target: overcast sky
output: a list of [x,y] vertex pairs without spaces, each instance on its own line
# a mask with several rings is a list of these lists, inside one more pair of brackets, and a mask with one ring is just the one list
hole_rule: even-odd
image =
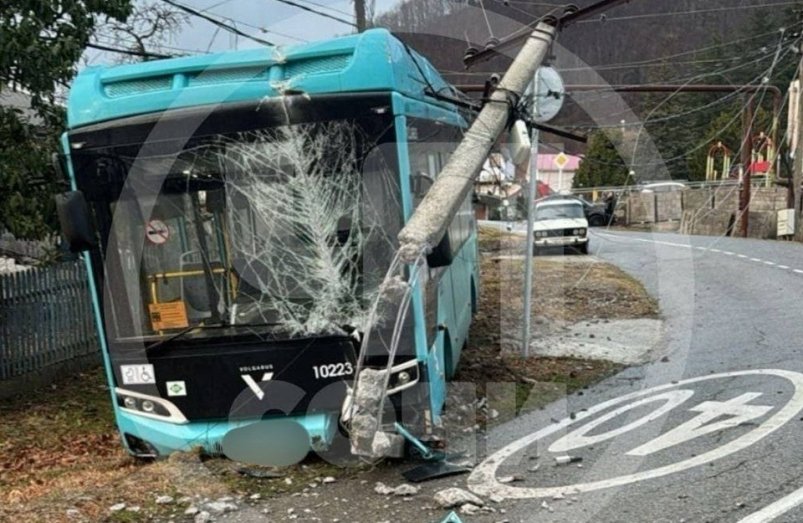
[[[236,26],[241,31],[278,44],[290,44],[324,39],[353,32],[353,27],[274,0],[178,0],[182,3],[215,18],[226,19],[227,24]],[[190,16],[188,24],[165,45],[176,48],[173,53],[203,53],[207,51],[215,52],[256,47],[262,45],[248,39],[236,36],[196,16]],[[302,4],[338,18],[353,20],[353,3],[349,0],[297,0]],[[89,52],[86,59],[93,65],[114,63],[115,57],[109,53]],[[399,0],[376,0],[376,11],[382,13]]]

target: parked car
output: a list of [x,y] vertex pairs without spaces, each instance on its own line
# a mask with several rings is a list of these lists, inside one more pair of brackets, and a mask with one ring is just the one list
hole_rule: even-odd
[[663,193],[679,191],[685,190],[689,187],[681,182],[658,182],[648,184],[642,187],[641,192],[644,193]]
[[553,247],[573,248],[584,254],[588,254],[589,243],[588,234],[589,223],[585,216],[583,204],[576,198],[566,198],[556,199],[548,198],[537,203],[535,208],[534,223],[534,250],[536,254],[542,249]]
[[536,201],[538,202],[550,200],[573,200],[579,202],[583,206],[584,214],[590,227],[600,227],[612,225],[614,222],[615,200],[609,199],[602,203],[593,203],[580,196],[568,195],[552,196]]

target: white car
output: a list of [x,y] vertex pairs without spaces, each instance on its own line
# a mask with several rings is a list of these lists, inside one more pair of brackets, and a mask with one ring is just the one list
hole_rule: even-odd
[[534,223],[534,248],[537,253],[538,249],[553,247],[572,247],[584,254],[588,254],[589,243],[588,234],[589,225],[585,215],[582,203],[574,199],[547,200],[536,204]]

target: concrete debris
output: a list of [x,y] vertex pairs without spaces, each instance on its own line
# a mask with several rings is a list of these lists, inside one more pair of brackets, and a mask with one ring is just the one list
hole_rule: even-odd
[[238,510],[239,507],[235,504],[228,501],[219,501],[210,502],[205,505],[205,508],[209,510],[210,512],[218,514],[222,514],[228,512],[232,512]]
[[401,484],[395,488],[394,494],[397,496],[412,496],[418,494],[420,489],[418,487],[408,484]]
[[330,484],[336,482],[336,480],[335,478],[331,476],[328,476],[323,478],[322,483],[326,484]]
[[173,503],[174,499],[172,496],[166,495],[161,495],[156,498],[155,503],[160,505]]
[[184,512],[184,514],[189,516],[193,516],[199,513],[200,511],[197,507],[193,506],[189,506]]
[[574,463],[578,463],[582,461],[583,457],[563,455],[565,456],[557,456],[555,459],[557,465],[566,465]]
[[212,515],[208,512],[204,511],[200,511],[202,512],[197,513],[194,518],[194,523],[208,523],[212,521],[213,521]]
[[109,508],[110,512],[118,512],[126,508],[126,503],[122,502],[114,505],[113,505]]
[[140,512],[141,509],[140,506],[131,506],[126,508],[127,511],[136,513]]
[[478,506],[470,503],[466,503],[468,504],[464,504],[460,509],[460,512],[467,515],[475,515],[482,509]]
[[66,514],[68,518],[73,519],[78,518],[82,515],[81,514],[79,510],[75,508],[71,508],[66,510]]
[[388,496],[393,495],[402,497],[411,496],[418,494],[420,489],[412,485],[406,484],[402,484],[396,487],[390,487],[381,482],[377,482],[373,490],[378,494]]
[[475,495],[465,490],[455,487],[442,490],[433,495],[435,502],[442,508],[447,508],[459,507],[468,503],[481,507],[485,505],[484,501]]
[[249,495],[249,499],[254,500],[258,500],[261,498],[261,494],[257,493],[256,493]]
[[354,399],[350,436],[352,451],[355,455],[371,457],[383,457],[382,451],[389,450],[390,439],[377,438],[379,407],[384,393],[385,381],[387,374],[385,370],[363,369],[357,378],[356,391]]
[[393,492],[395,490],[381,482],[377,482],[374,488],[374,490],[377,494],[384,495],[391,495]]
[[496,494],[492,494],[489,499],[493,502],[496,503],[501,503],[503,502],[505,498]]

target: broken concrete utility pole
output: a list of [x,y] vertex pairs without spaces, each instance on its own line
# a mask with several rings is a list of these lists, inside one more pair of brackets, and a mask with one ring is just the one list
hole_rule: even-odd
[[556,27],[540,22],[532,32],[523,47],[442,171],[437,180],[399,235],[401,246],[400,251],[403,261],[413,263],[423,252],[427,252],[440,242],[462,203],[472,189],[474,180],[499,137],[507,127],[513,107],[533,80],[536,72],[543,62],[553,41],[557,31]]
[[559,28],[564,28],[580,19],[599,14],[612,7],[629,2],[631,0],[601,0],[581,10],[568,4],[562,17],[552,17],[551,24],[543,21],[538,22],[532,32],[523,32],[501,42],[495,46],[476,53],[466,59],[466,64],[470,65],[511,46],[523,41],[523,46],[497,87],[430,190],[409,221],[399,234],[401,260],[407,263],[414,263],[422,253],[431,251],[442,239],[448,226],[456,215],[460,206],[472,189],[474,181],[492,148],[510,120],[511,104],[517,103],[528,85],[532,83],[536,72],[543,62]]

